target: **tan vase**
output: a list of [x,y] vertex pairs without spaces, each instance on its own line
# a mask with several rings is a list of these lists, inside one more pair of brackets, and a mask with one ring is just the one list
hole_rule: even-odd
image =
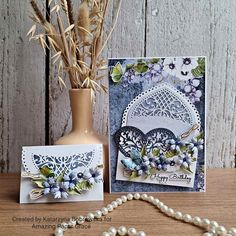
[[108,157],[108,145],[107,138],[98,134],[94,129],[93,124],[93,108],[92,93],[91,89],[70,89],[69,92],[71,109],[72,113],[72,129],[70,133],[62,137],[54,143],[57,145],[61,145],[84,144],[103,144],[104,169],[104,175],[105,189],[108,190],[109,180],[108,175],[109,177],[108,162],[109,164]]

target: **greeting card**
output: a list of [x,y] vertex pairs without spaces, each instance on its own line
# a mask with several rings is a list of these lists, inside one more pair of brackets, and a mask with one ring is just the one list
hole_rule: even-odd
[[109,70],[110,76],[109,80],[110,142],[110,158],[111,192],[126,192],[141,191],[145,192],[168,191],[205,191],[205,82],[206,78],[205,73],[205,57],[168,57],[163,58],[123,59],[109,59]]
[[93,145],[82,144],[84,145],[67,145],[45,146],[41,146],[23,147],[22,152],[21,190],[20,191],[20,203],[35,203],[56,202],[89,201],[103,200],[103,170],[102,145],[99,144]]

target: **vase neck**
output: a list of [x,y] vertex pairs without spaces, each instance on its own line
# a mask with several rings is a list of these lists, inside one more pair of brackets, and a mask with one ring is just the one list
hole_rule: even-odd
[[72,131],[85,132],[93,132],[93,119],[92,117],[93,103],[90,89],[72,89],[69,91],[70,97],[70,101],[72,113]]

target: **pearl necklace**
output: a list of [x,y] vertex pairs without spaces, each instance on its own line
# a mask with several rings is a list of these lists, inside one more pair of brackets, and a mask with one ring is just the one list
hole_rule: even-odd
[[[137,200],[142,200],[150,203],[157,207],[161,212],[169,217],[173,218],[177,220],[185,222],[201,228],[206,232],[202,236],[236,236],[236,228],[232,228],[228,230],[223,226],[220,226],[216,221],[212,221],[208,219],[202,219],[197,216],[193,217],[188,214],[184,214],[179,211],[175,211],[166,205],[158,199],[153,197],[154,196],[149,196],[145,194],[140,195],[139,193],[124,195],[109,204],[105,207],[92,213],[92,212],[88,213],[87,216],[79,216],[77,220],[71,218],[68,223],[64,222],[57,227],[55,231],[55,236],[63,236],[65,231],[69,228],[72,228],[76,226],[76,224],[81,225],[86,221],[90,222],[95,219],[99,219],[104,216],[111,212],[116,208],[126,202],[134,199]],[[102,233],[102,236],[114,236],[118,235],[123,236],[127,235],[130,236],[146,236],[145,232],[141,231],[138,231],[134,228],[130,228],[128,229],[124,226],[120,226],[118,229],[111,227],[106,231]]]

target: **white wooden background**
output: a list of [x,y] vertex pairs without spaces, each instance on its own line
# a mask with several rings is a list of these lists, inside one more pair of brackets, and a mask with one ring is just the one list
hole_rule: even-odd
[[[206,55],[208,59],[207,122],[207,166],[212,168],[217,167],[235,167],[236,157],[236,13],[236,1],[226,0],[123,0],[121,12],[116,28],[104,56],[109,57],[170,56],[193,55]],[[18,172],[20,168],[21,145],[41,145],[53,143],[56,139],[70,130],[71,124],[71,117],[68,101],[67,90],[60,91],[54,76],[54,68],[47,63],[40,47],[35,43],[29,43],[25,36],[31,24],[31,20],[27,16],[30,8],[28,0],[1,0],[0,11],[0,113],[0,172]],[[98,94],[94,113],[96,129],[101,133],[107,134],[107,125],[108,103],[107,94]],[[109,28],[114,20],[114,15],[116,11],[118,0],[111,0],[110,10],[106,27]]]

